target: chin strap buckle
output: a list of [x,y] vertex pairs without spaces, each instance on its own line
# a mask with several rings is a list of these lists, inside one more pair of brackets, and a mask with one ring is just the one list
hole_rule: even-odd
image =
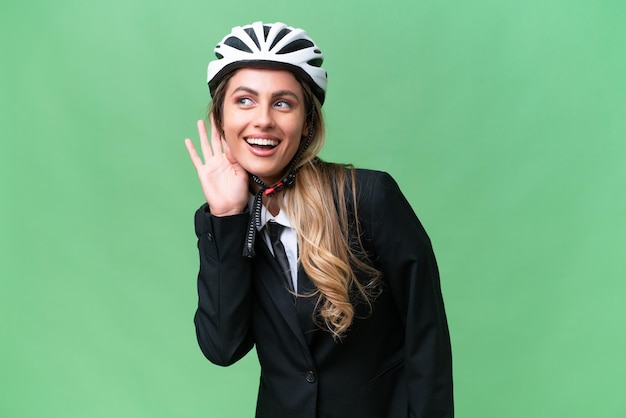
[[265,195],[269,197],[273,196],[276,192],[280,191],[285,185],[284,181],[280,181],[272,187],[267,188],[264,192]]

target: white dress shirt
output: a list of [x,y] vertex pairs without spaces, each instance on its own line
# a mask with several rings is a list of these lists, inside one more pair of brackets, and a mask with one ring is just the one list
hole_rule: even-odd
[[[289,263],[290,272],[293,285],[293,289],[297,290],[297,267],[298,259],[297,236],[296,231],[292,226],[290,220],[284,211],[281,210],[276,216],[273,216],[263,204],[261,212],[261,226],[257,228],[262,234],[265,241],[273,255],[273,250],[269,235],[264,228],[267,222],[272,221],[282,225],[284,227],[279,238],[283,244]],[[249,207],[253,206],[254,195],[251,195]]]

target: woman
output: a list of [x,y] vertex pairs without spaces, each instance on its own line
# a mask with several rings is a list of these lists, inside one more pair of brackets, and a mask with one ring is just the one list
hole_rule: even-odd
[[321,107],[325,98],[327,80],[321,52],[304,31],[281,24],[257,23],[235,28],[215,48],[216,59],[208,66],[208,85],[212,97],[210,142],[203,121],[198,122],[202,159],[189,139],[185,142],[201,183],[206,202],[196,213],[195,224],[201,263],[198,281],[199,300],[195,320],[198,341],[203,354],[214,364],[226,366],[238,361],[255,346],[261,368],[256,416],[269,418],[320,417],[354,418],[453,417],[450,342],[436,264],[428,236],[393,179],[388,174],[324,162],[316,157],[325,137]]

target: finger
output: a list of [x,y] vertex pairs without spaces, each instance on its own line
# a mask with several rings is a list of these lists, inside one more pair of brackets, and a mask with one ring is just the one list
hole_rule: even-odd
[[188,151],[191,160],[193,164],[197,171],[203,164],[202,161],[199,156],[192,141],[188,138],[186,139],[185,140],[185,145]]
[[216,126],[214,119],[213,114],[210,115],[211,133],[211,143],[213,151],[214,154],[221,153],[222,151],[222,138]]
[[209,144],[207,135],[206,126],[205,122],[202,120],[198,120],[197,123],[198,134],[200,139],[201,149],[205,163],[213,154],[213,153]]

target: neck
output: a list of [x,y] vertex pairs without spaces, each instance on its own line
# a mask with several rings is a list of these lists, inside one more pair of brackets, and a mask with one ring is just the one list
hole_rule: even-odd
[[[280,211],[280,207],[278,203],[278,198],[281,198],[283,195],[283,191],[279,191],[271,197],[264,194],[262,196],[262,203],[273,216],[277,216]],[[258,193],[262,187],[253,181],[250,181],[250,191],[254,194]]]
[[278,215],[280,211],[280,208],[278,204],[275,199],[268,198],[264,197],[263,199],[263,203],[266,207],[267,209],[274,217]]

